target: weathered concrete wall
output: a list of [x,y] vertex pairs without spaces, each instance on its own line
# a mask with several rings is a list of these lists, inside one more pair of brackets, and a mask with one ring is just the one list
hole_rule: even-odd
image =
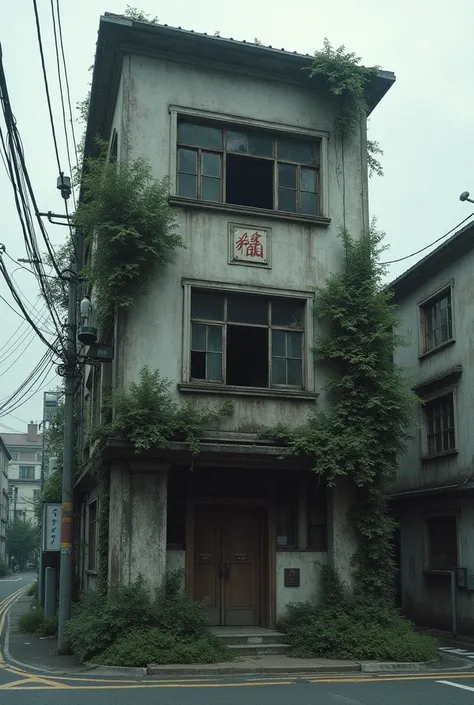
[[[308,88],[284,85],[264,79],[233,74],[141,56],[133,56],[125,60],[122,79],[123,95],[122,122],[116,119],[122,158],[147,157],[156,177],[174,176],[174,157],[176,137],[173,133],[169,106],[210,111],[232,120],[235,116],[252,121],[267,121],[269,128],[290,127],[299,130],[315,130],[330,133],[326,177],[328,213],[332,220],[328,227],[272,217],[267,214],[219,212],[196,208],[176,209],[178,229],[187,247],[177,253],[175,264],[156,275],[147,295],[134,307],[119,341],[123,347],[116,349],[117,365],[124,371],[116,375],[125,385],[137,379],[139,371],[145,364],[160,369],[161,374],[177,384],[183,380],[183,329],[189,322],[184,320],[182,277],[217,282],[313,292],[331,272],[341,266],[342,250],[338,232],[343,223],[356,235],[367,225],[366,168],[365,133],[347,142],[342,165],[340,145],[336,150],[331,133],[334,116],[325,97]],[[272,228],[272,269],[228,265],[228,226],[230,222]],[[313,402],[301,400],[256,399],[237,397],[235,416],[222,427],[237,428],[244,424],[271,425],[278,422],[298,423],[305,418]],[[308,391],[322,390],[324,379],[321,375],[308,386]],[[307,367],[313,371],[311,341],[308,341]],[[200,394],[198,399],[215,403],[216,397]]]
[[[321,569],[327,562],[327,552],[299,551],[282,551],[276,553],[276,614],[278,619],[284,615],[287,604],[293,602],[309,601],[315,604],[319,600],[321,588]],[[300,587],[284,587],[284,571],[287,567],[300,569]]]
[[[463,498],[443,496],[406,503],[402,511],[400,524],[401,542],[402,609],[405,614],[413,618],[420,624],[445,629],[451,629],[451,593],[449,573],[442,575],[426,572],[427,564],[427,539],[425,521],[425,516],[430,513],[439,513],[455,512],[457,516],[459,537],[459,565],[468,568],[469,573],[474,574],[474,504],[472,496]],[[457,598],[458,628],[461,633],[474,633],[474,592],[459,588],[456,592]]]
[[336,486],[328,491],[328,562],[334,568],[340,579],[347,589],[351,590],[353,585],[353,569],[352,560],[357,547],[357,542],[350,515],[354,502],[354,496],[351,483],[343,478],[338,478]]
[[[423,487],[433,487],[464,479],[474,473],[474,438],[471,421],[474,416],[474,339],[472,320],[474,300],[474,290],[472,286],[472,274],[474,263],[474,251],[471,251],[424,283],[400,303],[398,313],[401,320],[399,332],[406,339],[407,345],[398,349],[396,355],[396,362],[406,368],[414,384],[444,372],[457,365],[462,365],[463,371],[457,384],[456,399],[456,428],[458,451],[456,455],[431,460],[425,463],[420,463],[421,447],[420,412],[417,408],[416,420],[410,429],[413,439],[408,443],[406,453],[400,458],[397,476],[393,486],[394,492]],[[451,282],[453,283],[452,300],[454,335],[456,339],[454,343],[419,359],[420,347],[420,316],[418,303]]]
[[167,480],[167,468],[163,466],[143,467],[139,470],[121,465],[112,468],[110,496],[109,539],[109,579],[111,584],[133,582],[139,575],[143,576],[150,589],[156,589],[162,584],[166,571]]
[[183,576],[182,589],[185,590],[186,563],[186,550],[168,550],[166,554],[166,570],[168,575],[173,572],[179,570],[183,572]]

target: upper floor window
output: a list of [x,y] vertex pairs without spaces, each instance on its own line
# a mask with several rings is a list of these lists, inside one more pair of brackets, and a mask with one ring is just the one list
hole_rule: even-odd
[[453,338],[453,322],[451,292],[450,287],[421,305],[420,310],[421,316],[422,338],[422,353],[428,352],[440,346]]
[[260,296],[246,294],[213,292],[193,290],[191,294],[191,379],[247,387],[303,387],[304,314],[305,302],[297,299]]
[[35,478],[35,467],[33,466],[20,466],[19,469],[19,479],[28,480],[34,480]]
[[425,402],[424,406],[424,410],[426,422],[426,451],[428,455],[434,455],[456,449],[455,417],[454,410],[454,394],[452,392]]
[[177,194],[182,197],[279,211],[310,216],[320,216],[320,189],[319,185],[320,141],[274,134],[261,130],[248,130],[238,127],[224,127],[182,120],[178,125]]

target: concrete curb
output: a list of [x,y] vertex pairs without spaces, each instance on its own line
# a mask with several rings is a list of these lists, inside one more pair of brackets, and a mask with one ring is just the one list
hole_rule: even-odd
[[147,671],[147,667],[129,667],[107,666],[101,666],[100,664],[96,664],[92,662],[85,662],[84,664],[87,669],[87,673],[93,672],[94,675],[103,676],[144,676],[148,675]]
[[362,670],[360,664],[352,665],[333,666],[295,667],[288,666],[282,667],[266,667],[258,666],[252,667],[246,666],[240,668],[234,665],[214,667],[212,665],[199,667],[183,666],[163,666],[152,664],[146,669],[148,675],[157,676],[161,675],[165,676],[216,675],[236,675],[259,674],[308,674],[325,674],[358,673]]
[[393,672],[421,672],[434,667],[442,660],[439,657],[430,661],[420,662],[369,662],[361,663],[361,672],[366,673]]

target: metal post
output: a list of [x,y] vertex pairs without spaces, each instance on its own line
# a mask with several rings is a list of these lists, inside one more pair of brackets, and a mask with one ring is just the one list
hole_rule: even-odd
[[45,593],[44,614],[46,618],[50,618],[54,617],[56,610],[56,569],[53,567],[46,567],[45,572],[45,580],[44,585],[45,589]]
[[456,573],[453,569],[451,572],[451,596],[452,618],[452,631],[453,637],[457,637],[457,617],[456,594]]
[[42,434],[42,450],[40,495],[41,511],[41,516],[40,520],[41,524],[40,545],[38,578],[38,599],[41,607],[44,603],[44,572],[43,549],[44,520],[43,509],[44,478],[45,450],[45,441],[44,398],[43,400],[43,411]]
[[13,523],[15,523],[17,518],[17,507],[18,491],[18,487],[15,486],[13,489],[14,491],[14,502],[13,519]]
[[69,279],[68,304],[67,335],[67,360],[64,368],[65,384],[64,419],[64,443],[63,466],[60,572],[59,606],[58,615],[58,651],[63,654],[68,652],[68,645],[66,628],[71,612],[72,570],[73,507],[74,413],[75,378],[76,358],[76,335],[77,263],[74,256]]

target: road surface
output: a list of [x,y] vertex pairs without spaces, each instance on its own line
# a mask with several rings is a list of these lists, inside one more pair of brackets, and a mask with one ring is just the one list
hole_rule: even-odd
[[28,584],[30,584],[36,580],[36,573],[18,573],[0,579],[0,605],[7,598],[21,588]]

